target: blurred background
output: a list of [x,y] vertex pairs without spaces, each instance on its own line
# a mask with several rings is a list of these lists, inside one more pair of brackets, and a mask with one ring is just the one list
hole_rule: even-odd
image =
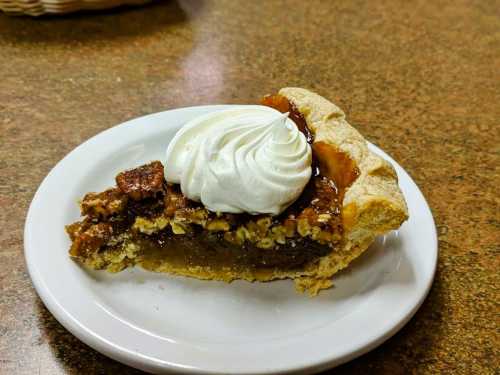
[[284,86],[297,86],[311,89],[335,102],[366,138],[388,152],[413,176],[431,205],[439,231],[440,259],[435,284],[422,308],[406,327],[378,349],[333,371],[337,374],[365,373],[376,374],[440,373],[495,374],[499,367],[498,317],[492,315],[498,307],[498,208],[500,103],[500,3],[496,1],[303,1],[163,0],[139,6],[63,15],[9,16],[0,12],[0,221],[3,227],[0,234],[0,374],[80,374],[139,373],[99,354],[78,341],[55,321],[36,295],[26,271],[22,251],[22,232],[27,208],[41,180],[63,156],[85,140],[103,130],[134,117],[178,107],[206,104],[252,103]]

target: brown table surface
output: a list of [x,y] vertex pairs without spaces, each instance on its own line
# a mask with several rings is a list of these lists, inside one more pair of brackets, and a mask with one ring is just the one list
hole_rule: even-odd
[[337,374],[403,374],[414,373],[499,374],[499,196],[500,92],[500,3],[492,1],[389,1],[375,2],[353,1],[185,1],[167,1],[141,8],[59,17],[13,18],[0,14],[0,245],[0,374],[139,373],[90,349],[65,330],[45,308],[32,287],[23,258],[23,226],[28,206],[38,185],[56,162],[80,143],[104,129],[138,116],[175,107],[219,103],[254,103],[261,95],[285,86],[308,87],[329,98],[346,111],[349,120],[370,140],[388,152],[409,172],[421,188],[432,209],[439,234],[439,264],[433,288],[417,315],[396,335],[374,351],[332,371]]

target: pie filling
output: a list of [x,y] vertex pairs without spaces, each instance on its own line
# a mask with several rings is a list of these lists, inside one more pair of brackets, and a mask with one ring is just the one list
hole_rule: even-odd
[[118,174],[116,178],[117,186],[100,193],[87,193],[80,204],[83,220],[65,227],[72,242],[69,254],[91,268],[119,271],[128,266],[138,264],[147,269],[160,271],[163,264],[168,264],[171,271],[197,267],[208,268],[213,272],[230,270],[234,273],[248,272],[253,273],[268,270],[301,271],[307,265],[332,252],[340,242],[343,234],[341,205],[345,189],[353,183],[359,172],[354,162],[346,154],[323,142],[313,142],[314,137],[301,113],[283,96],[273,95],[264,98],[261,103],[288,114],[312,146],[313,154],[313,175],[301,195],[294,203],[278,216],[218,213],[209,211],[202,205],[183,196],[178,185],[166,183],[162,164],[158,161]]

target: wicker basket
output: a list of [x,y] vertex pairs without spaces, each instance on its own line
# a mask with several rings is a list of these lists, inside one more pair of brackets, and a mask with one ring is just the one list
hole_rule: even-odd
[[80,10],[91,10],[112,8],[122,5],[140,5],[148,2],[151,0],[0,0],[0,9],[8,14],[19,15],[24,14],[34,16],[38,16],[44,14],[63,14],[73,12]]

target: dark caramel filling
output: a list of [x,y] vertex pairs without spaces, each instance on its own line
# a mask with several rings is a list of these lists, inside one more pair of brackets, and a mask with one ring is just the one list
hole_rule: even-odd
[[300,269],[304,264],[327,254],[332,250],[327,247],[305,238],[290,240],[287,245],[277,250],[271,249],[261,249],[248,242],[238,247],[224,240],[222,232],[212,232],[196,230],[185,235],[172,235],[170,231],[162,231],[152,236],[142,235],[137,236],[136,242],[141,244],[143,251],[141,251],[142,263],[146,268],[154,269],[161,262],[166,261],[172,265],[181,266],[185,265],[192,266],[210,267],[215,270],[225,268],[239,271],[278,268],[284,270]]

